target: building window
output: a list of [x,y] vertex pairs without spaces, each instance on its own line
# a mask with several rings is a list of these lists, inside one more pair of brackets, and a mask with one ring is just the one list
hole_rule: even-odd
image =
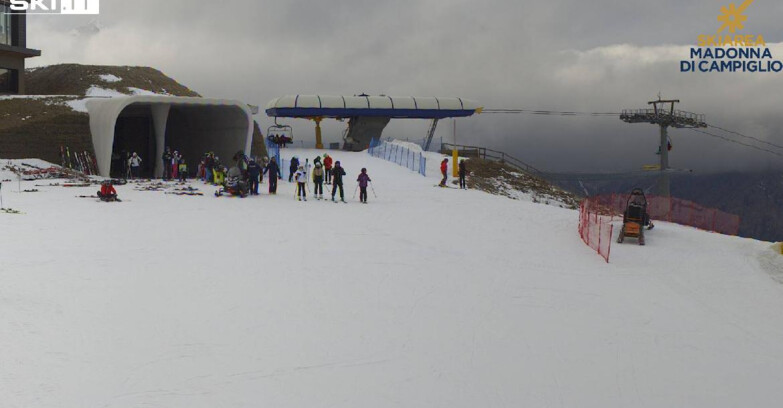
[[0,44],[12,45],[12,16],[10,6],[0,3]]
[[14,94],[18,92],[18,72],[15,70],[3,68],[0,67],[0,94],[4,94],[12,93]]

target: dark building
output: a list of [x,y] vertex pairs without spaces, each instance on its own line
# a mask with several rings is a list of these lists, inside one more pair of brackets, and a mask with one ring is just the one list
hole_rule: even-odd
[[0,94],[21,94],[25,93],[24,82],[25,59],[42,55],[40,51],[27,48],[26,33],[26,17],[25,13],[17,14],[12,14],[9,0],[0,0]]

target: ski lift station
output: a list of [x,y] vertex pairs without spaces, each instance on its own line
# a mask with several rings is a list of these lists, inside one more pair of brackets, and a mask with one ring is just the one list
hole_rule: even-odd
[[356,151],[366,149],[373,138],[379,139],[384,129],[392,119],[432,119],[425,148],[429,146],[436,129],[439,120],[448,118],[467,117],[480,113],[482,109],[476,101],[453,97],[414,97],[370,96],[365,94],[356,96],[290,95],[277,98],[269,102],[266,108],[266,115],[275,118],[276,125],[282,129],[285,125],[277,125],[277,118],[296,118],[314,120],[315,126],[316,148],[323,148],[320,122],[326,118],[341,120],[349,119],[348,127],[345,133],[343,149]]
[[171,146],[190,158],[197,158],[207,151],[213,151],[221,158],[228,159],[239,151],[250,152],[254,128],[251,107],[239,101],[193,97],[181,97],[148,95],[89,99],[86,104],[89,115],[90,128],[99,174],[105,178],[119,171],[119,159],[122,152],[137,152],[147,164],[141,177],[162,177],[164,165],[160,159],[166,146]]

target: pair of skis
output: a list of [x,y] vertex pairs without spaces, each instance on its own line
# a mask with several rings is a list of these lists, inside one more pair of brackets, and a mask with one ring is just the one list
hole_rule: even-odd
[[75,196],[78,198],[88,198],[97,199],[98,201],[107,202],[122,202],[124,201],[116,197],[110,200],[105,200],[100,197],[96,195],[88,195],[90,196],[85,195]]

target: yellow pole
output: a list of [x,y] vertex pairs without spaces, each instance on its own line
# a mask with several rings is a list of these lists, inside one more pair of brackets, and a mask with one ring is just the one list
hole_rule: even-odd
[[458,173],[458,164],[457,162],[459,157],[456,139],[456,117],[453,121],[454,144],[454,147],[452,153],[452,166],[453,172],[452,177],[457,178],[459,174]]
[[454,178],[458,177],[458,159],[459,157],[458,150],[455,148],[452,153],[453,169],[453,176]]
[[322,122],[322,118],[314,118],[313,120],[315,121],[316,125],[315,131],[316,139],[316,149],[323,149],[322,136],[322,131],[320,125],[321,120]]

